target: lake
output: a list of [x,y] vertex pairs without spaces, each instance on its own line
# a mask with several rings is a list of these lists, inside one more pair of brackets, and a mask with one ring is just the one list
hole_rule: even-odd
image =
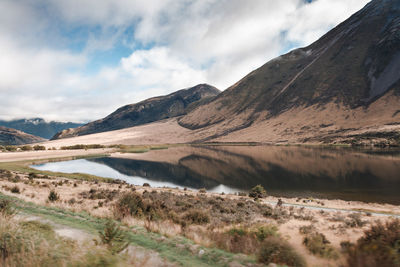
[[286,197],[308,197],[334,199],[355,200],[369,202],[400,204],[400,151],[392,149],[383,150],[379,149],[372,150],[347,148],[336,148],[293,146],[230,146],[226,145],[205,146],[181,146],[158,150],[153,150],[143,153],[133,153],[117,154],[117,156],[48,163],[32,166],[36,169],[69,173],[84,173],[124,180],[131,184],[140,185],[147,183],[154,187],[174,187],[194,189],[205,188],[209,191],[230,193],[240,191],[247,191],[257,184],[262,184],[270,195]]

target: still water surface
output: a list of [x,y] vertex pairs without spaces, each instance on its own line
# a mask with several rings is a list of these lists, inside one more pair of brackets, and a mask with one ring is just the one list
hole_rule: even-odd
[[36,169],[70,173],[84,173],[124,180],[131,184],[140,185],[147,183],[154,187],[185,187],[194,189],[205,188],[209,191],[230,193],[228,192],[246,191],[258,184],[264,185],[270,195],[293,197],[309,197],[352,200],[400,204],[400,150],[358,150],[346,148],[327,148],[267,146],[185,146],[159,150],[152,150],[146,153],[134,154],[123,154],[111,157],[48,163],[32,166]]

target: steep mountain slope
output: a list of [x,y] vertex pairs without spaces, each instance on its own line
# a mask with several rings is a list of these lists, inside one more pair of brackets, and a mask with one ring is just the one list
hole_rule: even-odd
[[49,139],[59,132],[65,129],[74,128],[84,125],[82,124],[69,122],[63,123],[65,122],[57,122],[55,121],[47,122],[41,118],[34,118],[30,119],[24,119],[7,121],[3,120],[0,120],[0,126],[16,129],[27,133]]
[[216,97],[213,101],[198,108],[178,120],[181,126],[191,129],[209,130],[216,133],[203,140],[236,141],[264,141],[289,140],[306,141],[318,135],[320,139],[328,134],[339,133],[341,135],[351,128],[355,129],[396,124],[400,119],[400,0],[373,0],[368,5],[332,30],[310,46],[296,50],[272,60],[251,73]]
[[126,128],[175,117],[183,115],[200,105],[206,103],[220,93],[220,91],[214,87],[206,84],[201,84],[191,88],[183,89],[168,95],[151,98],[138,103],[124,106],[120,108],[105,118],[92,122],[78,128],[65,130],[55,135],[52,139],[57,139],[90,134]]
[[45,139],[22,132],[17,130],[4,127],[0,126],[0,145],[19,145],[35,143],[41,142],[45,141]]

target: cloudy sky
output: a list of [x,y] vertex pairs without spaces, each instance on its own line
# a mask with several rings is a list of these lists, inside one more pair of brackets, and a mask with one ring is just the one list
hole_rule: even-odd
[[161,0],[0,0],[0,119],[42,117],[48,120],[73,121],[86,121],[101,118],[123,105],[136,102],[152,96],[165,94],[201,83],[208,83],[224,90],[251,71],[273,58],[294,48],[310,44],[336,25],[364,6],[369,0]]

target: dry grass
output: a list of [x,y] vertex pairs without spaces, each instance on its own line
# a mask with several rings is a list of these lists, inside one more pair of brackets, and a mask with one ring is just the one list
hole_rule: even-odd
[[[74,211],[85,211],[94,216],[119,218],[126,226],[134,226],[141,225],[151,232],[159,233],[168,237],[184,236],[199,244],[209,247],[216,247],[229,251],[257,255],[264,241],[277,233],[274,228],[280,229],[281,233],[280,238],[287,240],[294,250],[304,255],[308,265],[321,265],[328,264],[337,265],[339,261],[329,258],[316,257],[302,244],[304,235],[309,235],[317,231],[323,233],[327,240],[331,242],[330,246],[339,251],[340,243],[347,240],[353,242],[362,236],[366,224],[377,218],[373,215],[369,216],[359,213],[345,215],[332,211],[321,212],[317,210],[297,207],[287,207],[283,205],[273,207],[262,202],[267,201],[272,197],[255,201],[247,196],[224,195],[208,193],[200,194],[194,191],[134,186],[122,183],[114,184],[92,181],[81,181],[51,176],[47,177],[14,172],[0,172],[0,187],[2,192],[37,204],[57,207]],[[60,199],[54,202],[47,201],[51,190],[55,190]],[[18,186],[21,194],[13,194],[5,189]],[[298,234],[300,226],[307,226],[301,229],[302,234]],[[330,201],[324,201],[326,206],[330,205]],[[311,224],[313,225],[312,230],[306,227]],[[130,196],[122,201],[125,196]]]
[[347,259],[348,266],[357,267],[391,267],[400,266],[400,220],[396,219],[383,224],[379,222],[373,225],[369,229],[365,231],[363,236],[354,245],[347,243],[348,256]]

